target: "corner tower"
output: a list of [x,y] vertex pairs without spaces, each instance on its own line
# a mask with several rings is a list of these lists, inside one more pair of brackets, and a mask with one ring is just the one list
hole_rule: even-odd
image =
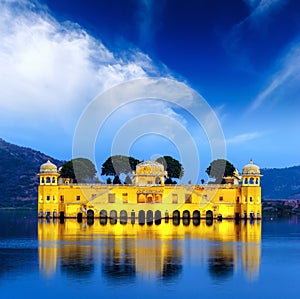
[[242,200],[241,207],[242,217],[252,219],[257,218],[261,218],[261,190],[260,181],[261,177],[260,168],[256,165],[255,165],[251,159],[249,163],[244,167],[242,173],[242,183],[241,190]]
[[58,173],[56,165],[52,163],[48,159],[48,161],[40,166],[40,173],[38,174],[39,178],[38,195],[38,211],[40,217],[57,217],[58,213],[59,204],[58,197],[58,179],[59,173]]

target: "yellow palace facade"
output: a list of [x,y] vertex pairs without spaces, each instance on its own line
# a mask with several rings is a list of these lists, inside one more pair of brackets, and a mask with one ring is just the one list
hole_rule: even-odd
[[38,194],[38,209],[39,217],[62,218],[104,218],[119,219],[126,222],[129,218],[133,223],[137,219],[141,222],[145,221],[150,222],[164,218],[189,218],[198,219],[202,218],[247,219],[261,219],[261,203],[260,168],[251,161],[244,167],[241,176],[236,171],[233,177],[225,178],[227,184],[185,185],[164,185],[164,179],[167,175],[162,164],[152,161],[146,161],[136,165],[136,170],[133,174],[133,185],[93,184],[72,184],[67,180],[59,179],[59,171],[53,163],[48,161],[40,166]]

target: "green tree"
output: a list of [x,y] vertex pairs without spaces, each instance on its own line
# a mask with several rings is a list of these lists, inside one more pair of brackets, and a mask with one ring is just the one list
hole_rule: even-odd
[[108,177],[106,181],[107,184],[112,184],[112,181],[110,177]]
[[132,184],[132,181],[129,175],[127,175],[124,181],[124,184],[128,184],[128,185]]
[[130,174],[134,169],[135,171],[136,166],[139,162],[139,160],[135,159],[135,158],[122,155],[116,155],[109,157],[102,165],[101,171],[101,175],[112,176],[120,176],[120,174],[126,174],[124,175]]
[[96,170],[95,165],[89,159],[83,158],[77,158],[69,161],[63,164],[60,170],[60,177],[65,178],[69,178],[76,182],[80,183],[84,183],[88,181],[95,180]]
[[165,184],[169,185],[172,184],[177,184],[177,182],[176,181],[171,179],[172,178],[168,178],[165,180]]
[[206,169],[206,173],[212,178],[215,178],[215,183],[224,183],[223,177],[226,176],[232,176],[235,169],[234,165],[228,161],[224,159],[218,159],[211,162],[209,167]]
[[118,175],[116,175],[113,180],[113,184],[121,184],[121,183],[120,179]]
[[182,177],[184,173],[184,169],[181,163],[177,160],[170,156],[164,156],[157,159],[156,158],[156,162],[163,164],[166,171],[167,171],[169,179],[170,178],[178,178],[178,179],[182,178]]

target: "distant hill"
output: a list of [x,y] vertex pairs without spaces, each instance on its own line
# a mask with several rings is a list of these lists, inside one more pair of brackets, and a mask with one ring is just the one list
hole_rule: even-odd
[[30,207],[36,205],[37,195],[38,178],[36,174],[39,172],[39,168],[41,164],[46,162],[49,159],[58,166],[62,165],[63,161],[52,158],[38,151],[33,150],[29,148],[21,147],[7,142],[0,138],[0,188],[1,192],[0,199],[0,207]]
[[263,175],[261,183],[262,185],[262,189],[263,199],[300,199],[300,166],[293,166],[295,167],[281,168],[265,169],[261,169],[261,172]]

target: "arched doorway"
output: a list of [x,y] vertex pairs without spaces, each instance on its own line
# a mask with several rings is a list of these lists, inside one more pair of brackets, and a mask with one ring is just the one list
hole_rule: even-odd
[[161,211],[157,210],[156,212],[155,210],[155,221],[157,221],[161,220],[162,216]]
[[194,210],[193,213],[193,217],[191,218],[196,219],[200,219],[200,211],[196,210]]
[[153,211],[149,210],[147,212],[147,218],[146,216],[147,220],[148,225],[149,224],[153,223]]
[[177,210],[176,209],[173,213],[173,214],[172,218],[175,219],[180,219],[180,212]]
[[107,218],[107,211],[105,210],[101,210],[100,213],[100,218]]
[[135,222],[135,213],[133,209],[131,212],[131,223],[134,224]]
[[80,211],[77,215],[77,220],[79,223],[82,222],[82,214]]
[[112,210],[111,212],[110,210],[110,224],[116,224],[117,222],[117,212],[116,210]]
[[184,210],[182,216],[183,219],[190,219],[190,212],[188,210]]
[[145,222],[145,211],[141,210],[140,210],[138,214],[138,220],[139,224],[144,224]]
[[113,219],[117,219],[117,214],[116,210],[112,210],[111,212],[110,210],[110,218]]
[[213,217],[213,212],[211,210],[207,210],[209,211],[206,211],[206,218],[208,219],[212,219]]
[[94,218],[94,211],[90,209],[87,211],[87,218],[92,219],[90,218]]
[[166,209],[165,214],[165,219],[168,220],[169,220],[169,213]]
[[120,213],[120,223],[122,224],[126,224],[127,222],[127,212],[125,210],[121,210]]

